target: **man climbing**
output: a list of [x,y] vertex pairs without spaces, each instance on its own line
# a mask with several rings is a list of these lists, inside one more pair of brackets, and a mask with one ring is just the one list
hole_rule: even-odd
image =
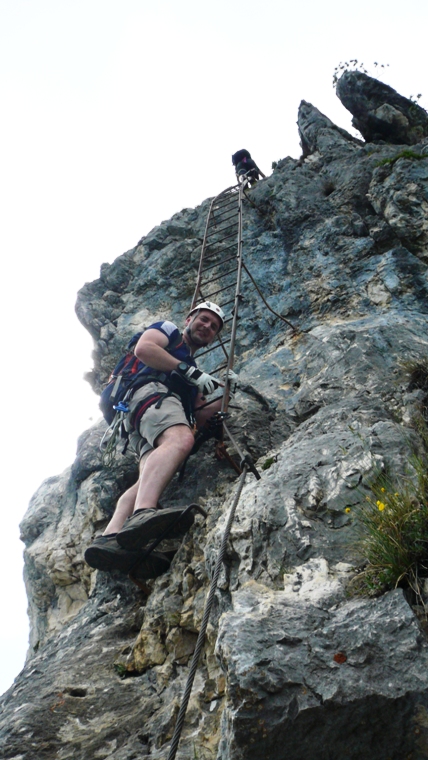
[[245,148],[236,152],[232,157],[232,162],[235,167],[236,176],[239,183],[245,178],[248,178],[250,187],[259,180],[260,176],[265,177],[252,158],[250,154]]
[[[139,480],[120,497],[113,515],[102,536],[97,537],[85,552],[85,559],[91,567],[103,570],[133,571],[133,576],[140,580],[155,577],[168,569],[171,559],[164,553],[154,550],[138,564],[138,557],[163,531],[171,527],[175,536],[183,535],[193,523],[193,512],[185,512],[185,507],[171,507],[163,509],[159,504],[161,494],[190,453],[194,444],[193,426],[200,428],[221,409],[221,397],[206,406],[205,398],[222,384],[215,378],[199,370],[193,357],[197,350],[210,344],[221,331],[224,321],[224,314],[221,308],[212,302],[207,301],[192,309],[187,317],[182,337],[172,321],[155,322],[140,336],[135,348],[135,354],[144,367],[141,384],[133,394],[127,417],[130,444],[140,458]],[[237,374],[229,371],[228,379],[230,394],[235,393]]]

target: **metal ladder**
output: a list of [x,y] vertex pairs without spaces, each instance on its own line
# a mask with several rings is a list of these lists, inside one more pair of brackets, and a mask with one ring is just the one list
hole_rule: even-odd
[[[226,295],[227,301],[220,300],[222,309],[232,305],[230,318],[226,318],[221,335],[210,347],[198,354],[198,359],[215,350],[221,349],[221,362],[213,371],[214,376],[226,369],[225,377],[227,381],[229,371],[233,369],[239,306],[243,298],[241,288],[243,264],[242,247],[243,198],[249,181],[245,179],[237,185],[231,186],[215,197],[211,203],[207,219],[199,264],[195,289],[191,305],[191,310],[200,303],[209,300],[217,301],[217,297],[221,294]],[[220,459],[226,459],[239,475],[242,471],[242,465],[244,461],[256,477],[261,478],[248,454],[243,453],[230,431],[223,418],[222,422],[223,430],[240,456],[240,467],[227,451],[224,441],[224,436],[216,443],[216,456]],[[226,415],[229,402],[229,396],[226,382],[222,398],[221,415]]]
[[[228,188],[214,198],[211,203],[207,219],[197,275],[196,285],[191,305],[191,310],[201,302],[209,300],[217,302],[219,294],[225,294],[229,299],[225,301],[220,298],[221,306],[224,310],[236,301],[236,290],[241,277],[242,263],[242,185]],[[222,336],[203,352],[198,354],[198,359],[220,347],[223,352],[223,361],[215,371],[220,371],[228,367],[230,356],[233,364],[234,345],[233,326],[236,306],[231,310],[232,316],[225,320]],[[235,288],[235,296],[230,298],[232,288]],[[225,347],[232,342],[228,349]]]

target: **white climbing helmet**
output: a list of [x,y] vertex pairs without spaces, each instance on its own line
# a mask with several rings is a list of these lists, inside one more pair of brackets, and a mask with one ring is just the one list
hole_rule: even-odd
[[201,310],[208,310],[212,312],[217,315],[220,319],[221,322],[220,331],[224,325],[225,315],[222,309],[216,304],[210,301],[206,301],[201,303],[196,306],[188,313],[187,317],[189,317],[196,312],[198,312]]

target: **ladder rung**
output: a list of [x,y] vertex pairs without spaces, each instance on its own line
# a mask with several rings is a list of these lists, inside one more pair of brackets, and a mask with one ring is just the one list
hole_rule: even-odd
[[232,299],[226,302],[222,303],[222,309],[223,309],[227,306],[232,303],[235,303],[235,298]]
[[235,241],[232,243],[228,243],[227,247],[222,245],[222,244],[231,237],[233,237],[233,235],[231,235],[218,241],[214,241],[209,243],[205,246],[205,250],[215,246],[219,249],[223,251],[225,250],[232,245],[236,245]]
[[[212,293],[209,294],[209,296],[203,298],[203,300],[212,299],[212,297],[232,287],[236,287],[236,282],[232,282],[234,283],[225,286]],[[201,288],[199,288],[199,292],[201,292]]]
[[237,215],[239,208],[237,204],[226,204],[222,206],[216,206],[211,209],[210,219],[208,220],[208,224],[210,223],[212,218],[221,217],[228,214],[232,214]]
[[204,260],[206,260],[213,257],[214,256],[219,254],[224,253],[232,248],[236,248],[236,244],[235,242],[218,251],[216,251],[204,257]]
[[229,204],[235,203],[238,199],[238,193],[229,196],[227,196],[220,200],[216,202],[212,209],[220,208],[224,208],[225,207]]
[[238,199],[239,198],[235,195],[228,198],[226,198],[221,201],[216,202],[215,204],[211,206],[211,213],[223,209],[237,207],[239,206]]
[[212,217],[209,224],[206,226],[209,228],[216,227],[227,223],[232,224],[236,223],[237,225],[239,220],[237,213],[223,215],[216,217]]
[[217,343],[204,351],[202,353],[198,354],[198,359],[208,353],[216,349],[220,348],[224,346],[224,344],[228,343],[231,341],[231,337],[225,339],[222,339],[221,343]]
[[[233,236],[237,236],[238,232],[238,230],[235,231],[235,232],[223,238],[219,241],[217,241],[217,244],[223,242],[223,241],[228,239]],[[209,247],[209,245],[213,245],[213,243],[210,243],[206,245],[205,248]]]
[[219,235],[223,233],[233,229],[234,231],[235,232],[231,234],[237,234],[238,230],[237,228],[237,224],[235,225],[229,225],[225,227],[220,227],[217,229],[213,231],[208,233],[206,237],[206,241],[207,239],[214,235]]
[[[227,209],[227,211],[220,214],[216,215],[213,213],[211,217],[210,222],[212,221],[216,221],[220,219],[230,212]],[[236,210],[234,210],[233,213],[230,214],[230,218],[235,217],[236,215]]]
[[214,220],[218,219],[222,219],[225,217],[238,217],[238,211],[239,211],[238,207],[230,206],[225,207],[221,208],[217,208],[211,211],[210,217],[207,223],[208,227]]
[[[209,255],[204,257],[203,261],[202,270],[204,267],[204,263],[209,260],[213,259],[215,257],[221,257],[223,253],[222,249],[218,251],[216,251]],[[233,247],[235,248],[236,246],[234,245]]]
[[217,281],[217,280],[227,276],[237,271],[238,267],[236,265],[236,267],[229,271],[221,274],[213,278],[210,278],[209,282],[212,282]]
[[218,373],[227,368],[228,362],[225,363],[220,365],[219,365],[212,371],[212,375],[215,376],[219,375],[218,374]]
[[234,205],[227,206],[217,207],[211,210],[210,218],[207,221],[208,226],[212,221],[212,220],[217,218],[221,218],[228,215],[232,216],[233,215],[238,216],[239,207]]
[[227,220],[224,226],[210,226],[208,230],[207,229],[206,239],[213,236],[214,234],[219,235],[225,232],[236,228],[237,231],[238,227],[238,221],[232,220],[233,221]]
[[237,198],[239,195],[239,189],[237,188],[232,192],[226,193],[222,193],[217,196],[217,200],[213,199],[218,203],[222,202],[226,200],[230,200],[232,198]]
[[226,263],[236,258],[236,254],[231,256],[225,259],[222,259],[219,261],[209,265],[210,266],[203,267],[202,272],[204,272],[207,270]]
[[[201,293],[202,289],[210,291],[210,294],[206,296],[206,300],[212,300],[212,284],[215,284],[216,280],[219,280],[220,278],[207,279],[201,283],[200,288]],[[216,290],[215,293],[218,293],[228,289],[236,287],[236,278],[230,278],[232,281],[227,284],[223,284],[221,288]]]

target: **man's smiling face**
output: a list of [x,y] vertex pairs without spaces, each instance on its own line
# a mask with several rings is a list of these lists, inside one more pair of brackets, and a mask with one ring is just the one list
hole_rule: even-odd
[[203,309],[194,316],[190,317],[186,320],[186,324],[191,341],[197,346],[203,347],[211,343],[220,330],[221,328],[221,321],[219,317],[211,311]]

